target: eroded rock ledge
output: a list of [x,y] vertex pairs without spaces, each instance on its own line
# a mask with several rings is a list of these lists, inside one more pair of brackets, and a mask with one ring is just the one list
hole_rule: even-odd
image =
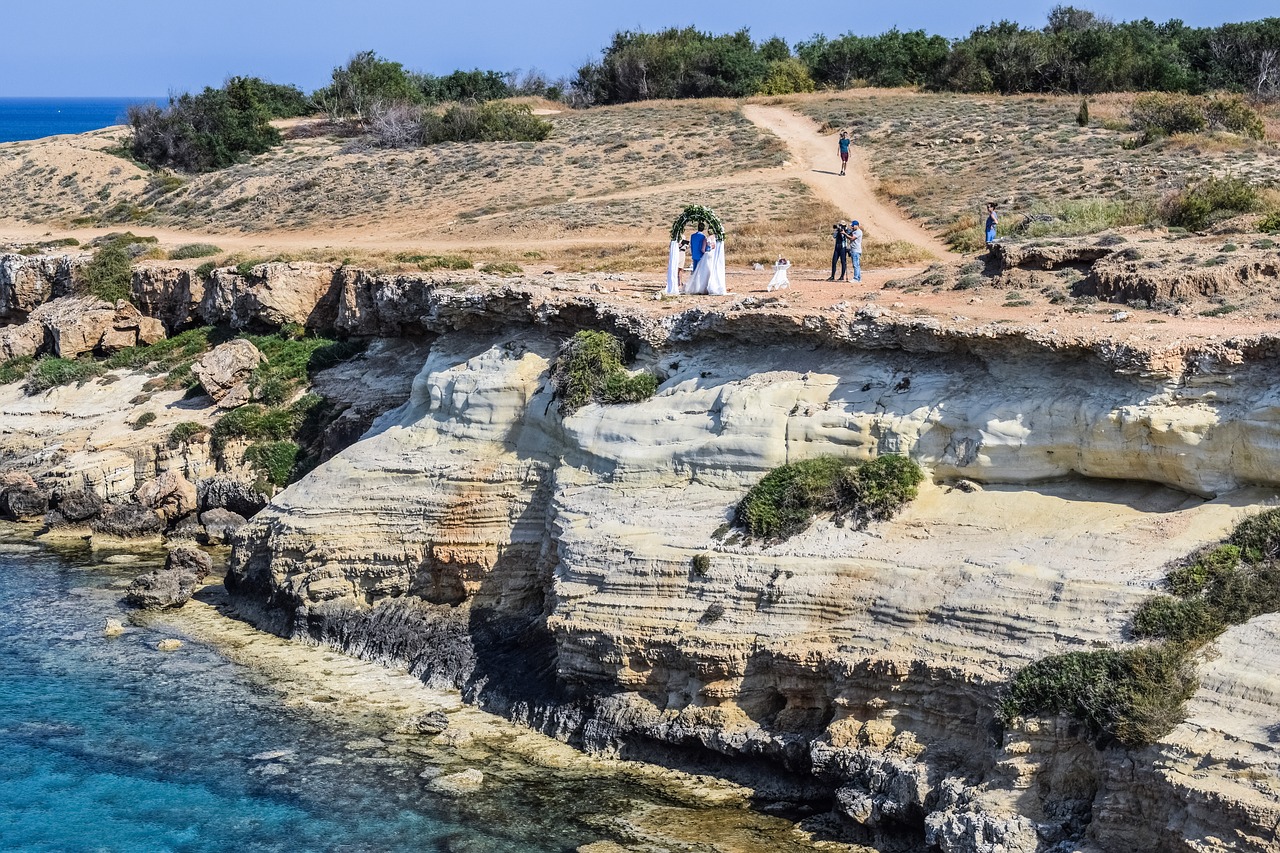
[[[1261,336],[1165,347],[998,325],[970,328],[844,304],[809,313],[750,298],[672,312],[648,300],[592,294],[547,283],[383,275],[323,265],[282,264],[197,278],[190,272],[144,268],[134,278],[134,302],[172,331],[199,322],[254,328],[293,324],[363,338],[433,337],[406,404],[382,416],[362,439],[280,494],[237,534],[229,583],[245,611],[281,633],[318,639],[371,659],[400,662],[430,682],[459,686],[470,700],[595,752],[704,766],[755,778],[765,796],[838,811],[857,838],[955,851],[1276,849],[1280,766],[1272,741],[1280,705],[1275,626],[1265,618],[1228,632],[1183,725],[1147,751],[1098,750],[1066,721],[1029,721],[1005,731],[995,724],[994,702],[1012,670],[1044,654],[1124,642],[1127,617],[1163,574],[1162,564],[1216,538],[1278,485],[1277,338]],[[766,471],[788,460],[830,452],[863,458],[885,452],[909,453],[933,475],[918,502],[897,520],[863,533],[821,522],[785,544],[762,548],[724,533],[731,506]],[[619,333],[662,380],[656,397],[639,404],[587,408],[562,419],[552,399],[547,369],[563,336],[587,326]],[[985,485],[972,492],[948,487],[958,477]]]

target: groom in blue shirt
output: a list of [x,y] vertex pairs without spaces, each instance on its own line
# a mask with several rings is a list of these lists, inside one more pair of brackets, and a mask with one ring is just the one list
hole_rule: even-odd
[[690,251],[692,262],[692,268],[696,270],[698,264],[704,255],[707,237],[704,233],[705,224],[700,222],[697,227],[697,232],[690,238]]

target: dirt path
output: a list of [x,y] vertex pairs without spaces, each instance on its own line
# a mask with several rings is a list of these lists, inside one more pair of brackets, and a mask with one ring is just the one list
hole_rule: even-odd
[[836,140],[821,135],[811,120],[785,107],[748,104],[743,107],[743,114],[756,125],[773,133],[783,141],[792,153],[794,173],[821,197],[836,205],[846,216],[858,219],[869,234],[882,241],[900,240],[927,248],[941,259],[952,260],[960,258],[939,239],[894,207],[878,199],[871,189],[872,182],[863,151],[853,145],[847,176],[838,176],[839,163]]

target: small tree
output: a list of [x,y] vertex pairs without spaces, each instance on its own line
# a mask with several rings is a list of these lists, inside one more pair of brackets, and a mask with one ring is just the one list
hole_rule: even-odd
[[330,85],[317,91],[313,98],[333,120],[352,118],[362,122],[374,104],[423,103],[423,93],[400,63],[383,59],[375,51],[364,51],[352,57],[346,65],[334,68]]
[[1077,115],[1077,124],[1081,127],[1087,127],[1090,120],[1088,102],[1086,97],[1081,102]]

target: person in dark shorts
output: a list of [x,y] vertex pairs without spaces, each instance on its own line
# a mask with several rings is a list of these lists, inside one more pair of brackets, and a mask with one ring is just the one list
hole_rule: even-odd
[[833,226],[834,249],[832,259],[831,275],[826,281],[836,281],[836,266],[838,260],[840,267],[840,281],[846,280],[847,274],[847,262],[848,232],[842,222],[837,222]]
[[841,131],[839,141],[839,152],[841,163],[839,175],[843,177],[846,173],[847,165],[849,158],[851,140],[848,135],[847,131]]

